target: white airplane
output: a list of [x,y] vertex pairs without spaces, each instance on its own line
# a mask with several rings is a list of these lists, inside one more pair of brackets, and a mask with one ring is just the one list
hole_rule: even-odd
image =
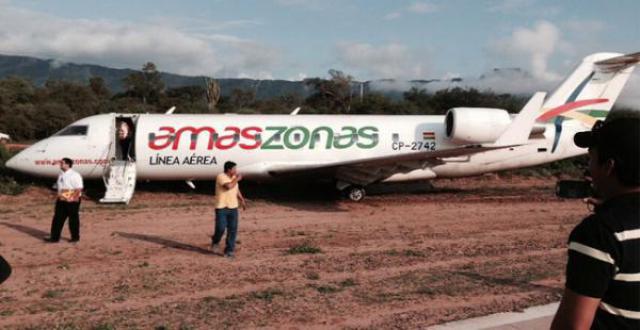
[[[297,115],[297,109],[290,115],[192,115],[172,114],[173,108],[166,114],[101,114],[78,120],[54,135],[25,149],[7,162],[7,167],[33,175],[54,178],[59,174],[58,164],[63,156],[75,160],[74,168],[87,179],[104,179],[106,187],[104,202],[128,203],[134,192],[136,180],[184,180],[192,186],[191,180],[215,178],[226,161],[234,161],[245,178],[255,180],[321,178],[335,181],[337,189],[344,191],[351,200],[358,201],[364,198],[366,185],[378,182],[391,182],[467,176],[495,171],[533,166],[583,154],[585,150],[573,146],[574,132],[588,130],[598,118],[604,118],[613,105],[635,66],[640,60],[640,54],[597,53],[586,57],[566,80],[548,97],[542,92],[536,93],[516,117],[501,109],[483,108],[452,108],[443,116],[327,115]],[[120,142],[116,129],[124,120],[134,132],[130,136],[131,152],[122,151],[128,144]]]

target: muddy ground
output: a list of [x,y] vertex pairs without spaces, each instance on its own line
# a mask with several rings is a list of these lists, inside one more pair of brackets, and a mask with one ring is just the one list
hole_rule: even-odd
[[38,186],[17,197],[0,196],[0,253],[15,267],[12,277],[0,287],[0,328],[87,329],[167,328],[174,329],[227,328],[417,328],[497,312],[514,311],[559,300],[562,288],[567,236],[572,227],[589,212],[580,201],[559,199],[553,196],[554,179],[486,176],[476,178],[435,181],[435,189],[410,190],[406,187],[378,188],[397,192],[373,195],[360,204],[320,197],[303,189],[292,194],[276,193],[278,186],[261,191],[244,191],[251,200],[249,209],[241,213],[238,251],[233,261],[207,251],[213,222],[210,194],[140,189],[129,206],[107,206],[84,200],[81,215],[81,241],[75,245],[66,241],[70,236],[66,227],[60,244],[46,244],[40,239],[48,234],[52,212],[52,192]]

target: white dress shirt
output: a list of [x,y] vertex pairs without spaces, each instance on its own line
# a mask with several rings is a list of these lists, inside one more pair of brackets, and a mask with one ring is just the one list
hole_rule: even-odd
[[72,169],[70,169],[65,172],[62,172],[59,176],[57,180],[57,188],[58,192],[62,192],[64,190],[70,190],[83,189],[83,180],[80,174]]

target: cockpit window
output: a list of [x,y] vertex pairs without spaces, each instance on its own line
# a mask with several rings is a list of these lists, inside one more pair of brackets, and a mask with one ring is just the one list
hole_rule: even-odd
[[87,125],[76,125],[72,126],[69,126],[56,133],[55,136],[85,136],[87,135],[88,127]]

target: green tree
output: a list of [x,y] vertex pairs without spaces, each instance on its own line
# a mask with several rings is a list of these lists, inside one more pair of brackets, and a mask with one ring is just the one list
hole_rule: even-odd
[[157,103],[161,94],[164,92],[164,83],[161,78],[161,74],[157,69],[155,64],[151,62],[148,62],[143,65],[142,71],[138,72],[133,72],[124,78],[124,84],[128,94],[131,96],[141,98],[143,104],[152,103]]
[[321,109],[327,109],[334,113],[349,113],[351,109],[352,94],[351,85],[353,77],[337,70],[329,70],[330,79],[312,78],[304,80],[305,85],[312,87],[316,92],[307,98],[307,105]]
[[159,111],[163,112],[175,105],[178,112],[183,113],[208,113],[207,103],[205,96],[206,92],[204,87],[200,86],[183,86],[185,87],[180,87],[169,89],[166,92],[160,99],[157,106]]
[[37,113],[33,114],[31,120],[37,128],[35,131],[34,137],[38,139],[45,138],[55,133],[59,130],[63,128],[76,119],[74,113],[68,105],[57,102],[46,102],[38,106]]
[[286,111],[288,110],[289,112],[296,108],[300,106],[304,103],[304,99],[299,93],[293,92],[292,93],[288,93],[279,97],[279,101],[285,108],[286,109],[282,111]]
[[29,140],[35,138],[35,132],[37,129],[37,125],[32,120],[33,115],[35,112],[35,107],[31,104],[18,104],[5,111],[5,112],[0,118],[0,131],[10,135],[15,140]]
[[93,93],[100,98],[106,99],[111,97],[111,92],[107,86],[103,78],[98,76],[95,76],[90,78],[89,82],[89,86]]
[[171,88],[166,91],[165,95],[170,98],[176,98],[186,102],[194,103],[203,102],[205,98],[206,92],[205,88],[201,86],[185,86],[181,87]]
[[237,111],[244,108],[248,107],[254,103],[255,99],[255,91],[251,89],[246,89],[234,88],[229,97],[229,101],[231,108],[232,106],[233,111]]
[[31,82],[20,77],[10,76],[0,81],[0,105],[8,105],[23,104],[33,102],[35,94],[35,88]]
[[361,100],[354,101],[352,111],[355,114],[395,114],[401,110],[397,108],[399,107],[395,104],[391,100],[380,93],[369,93],[362,98]]
[[71,120],[89,116],[98,113],[100,104],[97,96],[89,86],[84,85],[74,82],[56,80],[50,81],[45,82],[45,88],[38,91],[38,104],[46,104],[50,108],[52,103],[58,103],[67,107],[71,114]]
[[497,94],[489,90],[482,92],[473,88],[465,89],[457,87],[455,88],[442,90],[437,92],[431,97],[430,104],[438,113],[443,114],[447,110],[454,107],[485,107],[506,109],[510,112],[518,112],[525,103],[527,99],[506,94]]
[[422,114],[428,115],[432,114],[436,114],[440,113],[432,106],[432,96],[424,89],[420,89],[416,87],[412,87],[410,90],[403,93],[403,99],[407,102],[406,106],[413,107],[417,107],[417,111]]

